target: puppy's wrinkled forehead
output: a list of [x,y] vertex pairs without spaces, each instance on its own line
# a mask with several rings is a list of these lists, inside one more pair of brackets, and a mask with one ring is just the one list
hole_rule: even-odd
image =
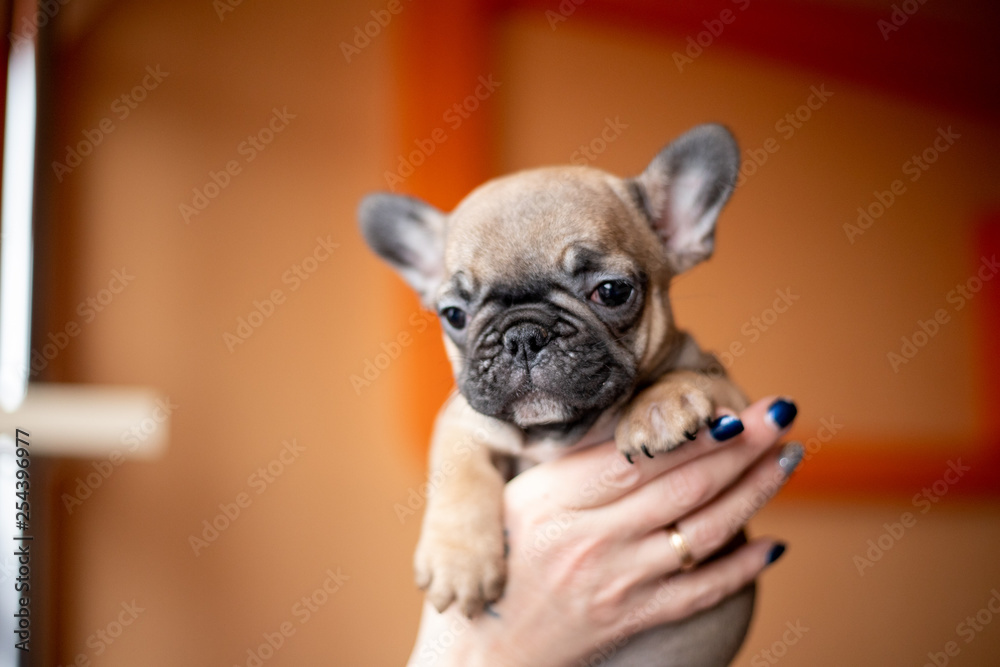
[[665,286],[670,278],[711,257],[715,247],[715,220],[733,190],[739,166],[739,149],[730,132],[721,125],[709,124],[696,127],[664,147],[639,175],[624,180],[590,167],[559,167],[522,172],[492,181],[472,192],[450,215],[412,196],[377,193],[365,197],[358,210],[364,240],[414,288],[425,306],[450,313],[453,306],[441,306],[442,289],[463,301],[473,301],[477,283],[521,299],[561,283],[562,291],[577,294],[606,283],[648,280]]
[[[658,256],[655,238],[641,212],[638,193],[628,187],[622,180],[598,170],[584,167],[565,167],[525,171],[491,181],[474,191],[461,202],[450,217],[444,258],[446,276],[475,271],[474,282],[493,284],[535,277],[540,279],[552,272],[569,273],[591,270],[627,270],[636,259],[655,263]],[[587,266],[599,260],[601,266]]]

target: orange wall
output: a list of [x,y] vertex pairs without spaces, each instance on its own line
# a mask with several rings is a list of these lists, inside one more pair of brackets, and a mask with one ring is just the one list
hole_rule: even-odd
[[[409,649],[418,602],[409,568],[418,520],[398,521],[392,505],[420,483],[421,469],[398,444],[387,382],[377,382],[358,397],[349,380],[389,337],[390,310],[382,296],[392,279],[362,247],[353,213],[360,196],[378,186],[389,150],[390,77],[386,38],[376,40],[348,65],[336,44],[370,17],[368,3],[243,3],[220,21],[209,2],[118,3],[65,59],[79,88],[63,130],[62,146],[111,112],[111,102],[141,80],[146,65],[160,66],[170,74],[106,139],[61,185],[76,187],[80,225],[71,305],[104,287],[113,269],[127,268],[136,278],[72,343],[73,381],[153,385],[176,403],[169,447],[161,461],[123,465],[70,516],[58,505],[64,541],[60,659],[66,665],[81,653],[96,657],[87,637],[115,619],[121,603],[134,600],[146,610],[98,659],[104,665],[246,664],[246,651],[290,619],[298,630],[270,664],[398,664]],[[253,500],[236,521],[196,557],[188,539],[244,491]],[[242,169],[204,211],[186,224],[178,208],[232,159]],[[275,289],[286,299],[252,336],[230,352],[223,336]],[[350,577],[324,607],[302,625],[292,606],[323,584],[328,568]],[[274,107],[296,116],[252,162],[239,145],[268,124]],[[314,251],[319,236],[339,245],[298,288],[282,276]],[[305,450],[264,489],[250,476],[278,457],[285,439],[295,439]],[[70,493],[88,465],[65,466],[62,489]]]
[[[339,49],[381,4],[244,1],[220,20],[209,2],[116,3],[64,56],[63,121],[57,146],[73,142],[110,112],[110,102],[141,80],[145,67],[159,65],[170,74],[53,193],[77,222],[66,317],[123,265],[137,278],[67,349],[65,380],[157,386],[176,404],[168,451],[161,461],[123,465],[71,515],[57,505],[61,539],[60,662],[95,653],[86,641],[133,599],[146,610],[98,659],[109,665],[245,664],[248,650],[288,620],[297,630],[268,664],[401,664],[414,634],[419,600],[409,573],[419,516],[398,517],[392,508],[422,484],[422,463],[414,458],[401,399],[427,388],[407,384],[408,349],[369,386],[356,391],[350,381],[402,331],[435,336],[410,323],[394,277],[368,254],[355,231],[354,206],[364,192],[385,187],[383,171],[396,167],[395,82],[390,51],[393,23],[348,63]],[[896,375],[884,355],[970,271],[970,223],[994,198],[1000,138],[995,127],[910,106],[840,82],[778,68],[714,47],[681,77],[668,58],[683,41],[659,43],[570,21],[552,32],[540,12],[508,21],[499,35],[499,145],[503,169],[568,161],[579,144],[594,139],[608,116],[630,125],[594,162],[615,172],[637,172],[664,141],[696,122],[723,119],[749,148],[776,134],[774,121],[803,102],[811,85],[825,83],[835,94],[739,191],[721,221],[717,257],[676,284],[677,315],[708,345],[719,348],[745,338],[740,326],[770,304],[774,289],[791,287],[802,299],[734,363],[733,372],[752,394],[789,392],[803,408],[798,435],[811,437],[824,417],[835,416],[846,426],[828,447],[871,439],[914,440],[948,460],[957,444],[977,435],[974,331],[971,316],[959,314],[939,338]],[[1000,507],[945,498],[862,578],[851,560],[911,505],[906,497],[884,503],[784,501],[766,510],[752,528],[788,539],[790,555],[764,579],[758,619],[740,665],[780,638],[786,621],[802,620],[811,629],[782,662],[806,665],[916,664],[951,638],[956,624],[985,603],[1000,572],[985,545],[997,543]],[[899,174],[902,163],[951,123],[963,138],[852,247],[840,226]],[[186,224],[178,207],[232,159],[241,170],[203,212]],[[275,289],[287,298],[252,336],[230,353],[223,336]],[[197,557],[188,539],[243,491],[253,502]],[[292,606],[323,584],[328,568],[347,576],[340,590],[303,625]],[[295,117],[251,163],[238,146],[285,106]],[[281,278],[326,236],[339,246],[297,290]],[[987,665],[1000,649],[1000,632],[992,625],[962,649],[962,665]],[[286,438],[306,448],[264,491],[249,477],[277,457]],[[89,464],[73,462],[60,470],[61,491],[70,493]],[[421,179],[430,180],[448,157],[446,146],[423,167]],[[822,451],[805,465],[823,465]]]

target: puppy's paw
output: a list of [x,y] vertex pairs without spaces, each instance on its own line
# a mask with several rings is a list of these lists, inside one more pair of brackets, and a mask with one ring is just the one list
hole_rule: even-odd
[[714,405],[708,393],[692,380],[679,378],[659,382],[641,392],[626,408],[616,430],[615,436],[618,449],[631,461],[642,455],[650,457],[657,453],[670,451],[683,443],[693,439],[701,427],[707,424],[714,414]]
[[503,592],[506,574],[504,538],[499,527],[494,531],[481,526],[475,528],[450,526],[425,526],[415,554],[415,573],[417,586],[426,591],[427,598],[439,612],[443,612],[453,601],[457,602],[462,613],[471,618],[483,610],[485,604],[497,600]]

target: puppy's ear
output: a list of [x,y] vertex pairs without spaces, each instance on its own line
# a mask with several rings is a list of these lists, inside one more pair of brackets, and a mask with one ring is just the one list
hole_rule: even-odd
[[443,258],[446,215],[437,209],[413,197],[383,193],[375,193],[365,197],[359,205],[358,213],[362,234],[371,248],[396,269],[418,294],[425,305],[432,306],[431,300],[444,275]]
[[671,143],[656,156],[644,172],[633,181],[639,188],[654,229],[663,243],[667,257],[675,272],[679,273],[710,257],[714,249],[715,220],[733,190],[740,162],[739,151],[732,134],[722,125],[706,124],[694,128]]

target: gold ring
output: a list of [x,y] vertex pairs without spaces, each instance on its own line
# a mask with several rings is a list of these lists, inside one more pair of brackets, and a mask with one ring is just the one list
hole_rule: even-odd
[[695,563],[690,546],[687,540],[674,523],[674,525],[664,527],[668,535],[671,544],[680,560],[682,570],[690,569]]

